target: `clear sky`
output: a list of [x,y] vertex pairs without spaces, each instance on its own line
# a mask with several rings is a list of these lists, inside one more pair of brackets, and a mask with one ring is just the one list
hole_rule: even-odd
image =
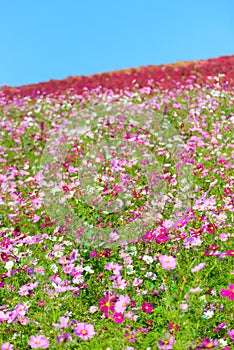
[[0,0],[0,85],[6,84],[16,86],[55,79],[60,79],[75,75],[87,75],[115,70],[152,64],[160,64],[171,63],[184,60],[204,59],[234,54],[234,0],[103,0]]

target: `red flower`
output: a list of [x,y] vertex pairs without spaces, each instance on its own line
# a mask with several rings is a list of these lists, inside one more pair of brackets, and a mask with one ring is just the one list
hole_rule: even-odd
[[215,243],[212,245],[208,245],[207,248],[209,250],[213,250],[214,251],[218,249],[218,245]]
[[214,234],[216,232],[217,228],[214,224],[210,223],[206,226],[207,233],[208,232],[212,234]]
[[204,165],[200,163],[198,165],[197,163],[196,169],[202,171],[204,170]]
[[225,187],[224,190],[225,194],[230,195],[228,194],[232,194],[232,191],[230,187]]
[[142,305],[142,311],[146,313],[151,313],[152,312],[154,308],[153,307],[150,303],[146,302],[145,301]]
[[178,330],[179,330],[179,326],[175,323],[174,322],[170,322],[168,325],[168,328],[172,329],[173,331]]
[[15,256],[10,254],[7,254],[3,252],[2,251],[1,256],[2,260],[5,262],[9,261],[10,258],[15,258]]

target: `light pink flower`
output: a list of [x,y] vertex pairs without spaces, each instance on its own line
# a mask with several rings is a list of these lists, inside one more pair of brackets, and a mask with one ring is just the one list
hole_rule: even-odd
[[234,340],[234,329],[230,330],[229,328],[228,331],[229,336],[232,340],[233,342]]
[[161,255],[159,258],[159,260],[161,264],[163,269],[167,270],[171,270],[175,269],[176,265],[176,260],[173,256]]
[[180,306],[180,309],[185,312],[189,311],[188,310],[188,304],[184,303],[183,302]]
[[19,290],[18,294],[22,296],[25,296],[29,294],[29,290],[31,290],[25,285],[23,285]]
[[138,278],[134,278],[132,285],[135,286],[135,287],[140,285],[143,281],[142,279]]
[[197,272],[203,269],[206,264],[205,263],[201,263],[199,264],[193,268],[192,267],[191,272],[194,272],[192,273]]
[[201,288],[197,287],[198,288],[190,289],[190,293],[202,292],[201,291],[203,290]]
[[126,309],[128,304],[130,301],[130,300],[129,296],[125,295],[127,296],[121,295],[118,302],[116,302],[115,307],[115,311],[119,313],[123,313]]
[[222,241],[227,241],[228,239],[228,234],[227,234],[223,232],[221,232],[219,236],[219,239]]
[[37,348],[46,349],[48,348],[50,344],[47,338],[41,335],[38,334],[34,336],[31,336],[29,342],[28,340],[28,344],[32,347],[30,348]]
[[109,262],[105,267],[104,269],[107,270],[112,271],[114,275],[120,275],[120,273],[122,269],[122,265],[117,263]]
[[60,318],[60,324],[55,324],[53,323],[52,325],[57,328],[61,328],[60,329],[64,328],[64,329],[68,327],[69,323],[69,317],[65,317],[63,316],[61,317]]
[[4,343],[1,345],[1,350],[13,350],[13,345],[8,342]]
[[74,333],[79,337],[84,340],[86,340],[90,338],[93,338],[95,334],[95,331],[93,325],[89,324],[82,323],[78,323],[74,329]]

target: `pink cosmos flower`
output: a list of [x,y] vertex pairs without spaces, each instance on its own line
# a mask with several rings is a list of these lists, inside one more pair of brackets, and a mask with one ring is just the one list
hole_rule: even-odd
[[74,329],[74,333],[79,337],[84,340],[88,340],[89,338],[93,338],[95,334],[95,332],[94,328],[92,324],[78,323]]
[[124,290],[127,286],[127,284],[125,280],[121,278],[123,277],[119,276],[118,276],[116,280],[113,283],[113,288],[120,289],[120,290]]
[[0,323],[1,323],[8,320],[8,318],[7,314],[6,314],[2,311],[0,311]]
[[151,313],[154,309],[152,305],[153,304],[147,303],[149,302],[144,302],[142,305],[142,311],[148,314],[149,313]]
[[116,297],[112,297],[108,294],[104,297],[106,298],[100,298],[99,301],[98,306],[100,307],[100,311],[108,315],[109,311],[114,312],[114,308],[116,299]]
[[227,256],[234,256],[234,250],[227,250],[225,254]]
[[167,270],[171,270],[175,269],[176,265],[176,260],[173,256],[161,255],[159,258],[159,260],[161,264],[163,269]]
[[167,242],[168,238],[169,239],[166,235],[162,234],[159,234],[156,239],[156,242],[159,244]]
[[98,309],[98,307],[96,306],[92,306],[89,308],[89,312],[92,314],[95,313]]
[[169,334],[171,333],[166,333],[165,336],[166,339],[164,340],[159,340],[158,342],[158,346],[159,350],[172,350],[173,348],[173,344],[175,343],[175,339],[174,337]]
[[110,270],[111,271],[116,275],[120,275],[120,271],[122,270],[122,265],[117,263],[109,262],[105,267],[104,269],[106,270]]
[[127,306],[130,301],[130,299],[128,295],[124,296],[125,295],[121,295],[118,302],[116,302],[115,307],[115,311],[118,312],[124,312],[126,310]]
[[180,306],[180,309],[185,312],[189,311],[188,310],[188,304],[184,303],[183,302]]
[[52,325],[57,328],[61,328],[60,329],[64,328],[64,329],[68,327],[69,323],[69,317],[65,317],[63,316],[61,317],[60,318],[60,324],[55,324],[53,323]]
[[221,329],[226,327],[226,323],[224,322],[222,323],[217,325],[217,327],[213,329],[215,333],[216,332],[217,332]]
[[200,292],[203,290],[201,288],[197,287],[196,288],[190,289],[190,293],[195,293]]
[[227,287],[230,289],[222,289],[220,290],[222,297],[226,297],[230,300],[234,300],[234,284],[231,284]]
[[211,349],[216,347],[220,345],[219,344],[218,340],[213,340],[213,341],[208,338],[206,338],[202,340],[203,345],[202,343],[203,348],[207,348]]
[[44,273],[44,267],[40,266],[39,267],[35,267],[34,270],[36,272],[43,275]]
[[34,336],[31,336],[29,341],[28,343],[31,347],[32,348],[37,348],[46,349],[48,348],[50,344],[47,338],[39,334],[38,334]]
[[124,315],[130,320],[132,320],[136,322],[137,320],[140,316],[138,315],[136,315],[132,312],[130,311]]
[[113,319],[114,320],[116,324],[120,324],[124,322],[125,318],[124,320],[124,315],[125,314],[121,313],[118,312],[114,314]]
[[219,239],[222,241],[227,241],[228,239],[228,235],[226,233],[222,232],[221,232],[219,236]]
[[25,285],[23,285],[19,290],[18,294],[22,296],[25,296],[29,294],[29,288]]
[[1,350],[13,350],[13,345],[8,342],[4,343],[1,345]]
[[132,285],[135,286],[135,287],[140,285],[143,281],[142,279],[138,278],[134,278]]
[[68,333],[66,333],[62,334],[64,333],[60,334],[61,335],[57,336],[56,340],[56,344],[58,344],[62,342],[69,341],[73,340],[72,339],[71,335]]
[[192,273],[197,272],[203,269],[206,264],[205,263],[201,263],[199,264],[193,268],[192,267],[191,272],[194,272]]
[[229,336],[232,340],[233,342],[234,340],[234,329],[230,330],[229,328],[228,331]]

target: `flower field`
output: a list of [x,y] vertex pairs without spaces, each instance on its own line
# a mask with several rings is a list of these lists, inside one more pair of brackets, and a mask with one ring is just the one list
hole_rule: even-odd
[[107,350],[170,349],[180,350],[217,349],[234,349],[234,317],[233,313],[234,287],[233,249],[234,225],[234,56],[215,59],[156,67],[152,66],[85,77],[77,77],[16,88],[4,87],[0,89],[0,124],[1,128],[0,157],[0,344],[1,350],[46,349],[103,349]]

